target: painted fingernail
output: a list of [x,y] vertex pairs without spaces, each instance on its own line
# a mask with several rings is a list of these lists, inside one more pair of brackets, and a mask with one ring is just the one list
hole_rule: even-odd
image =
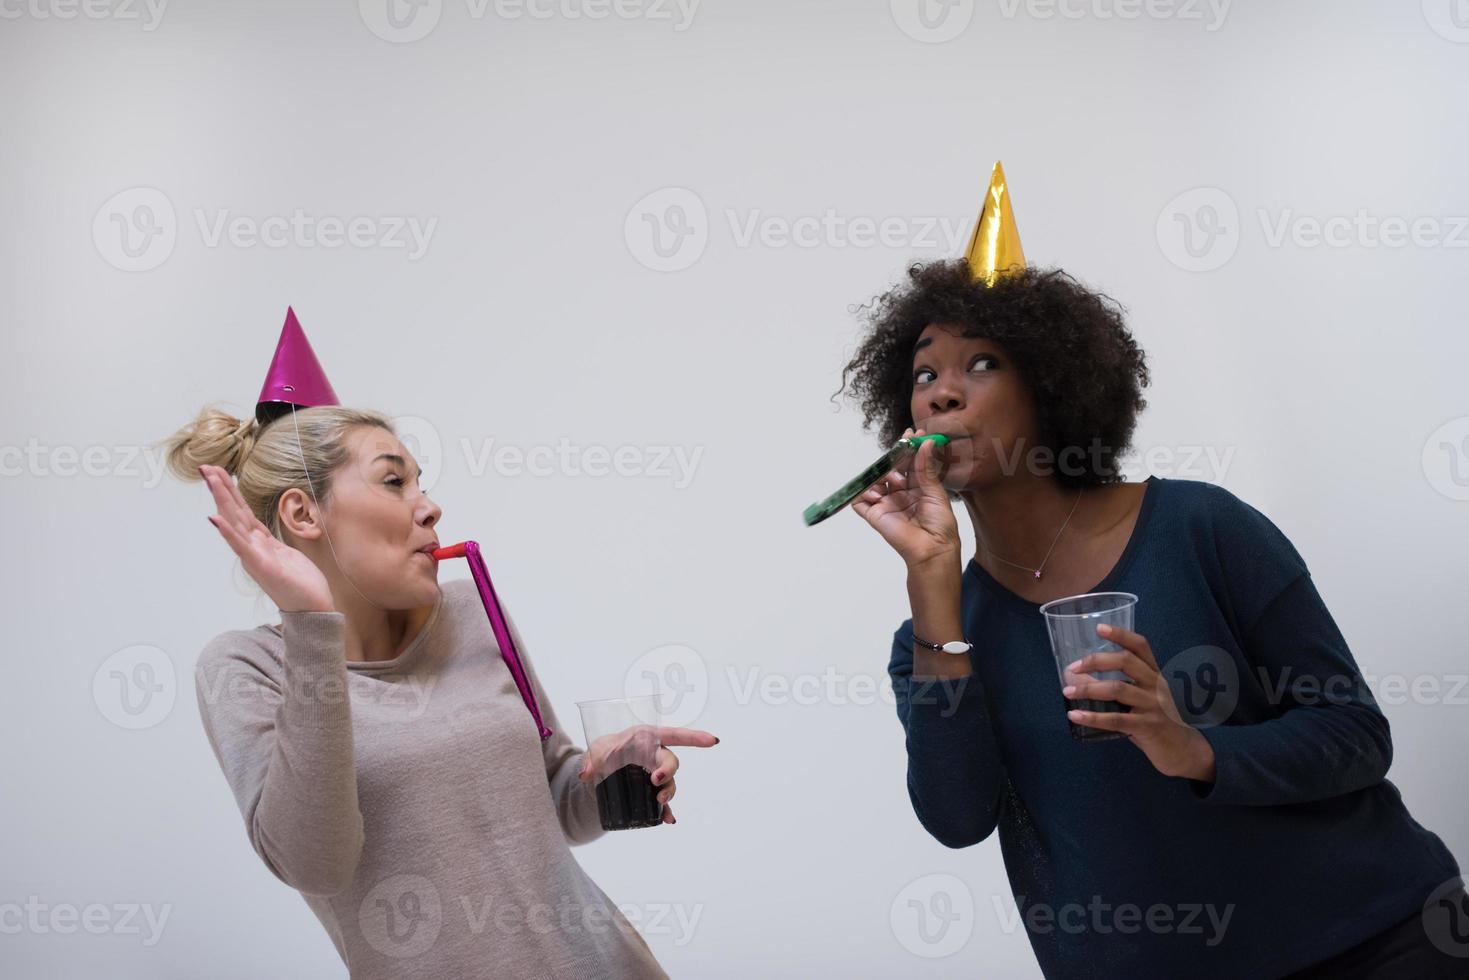
[[716,745],[720,743],[720,739],[717,737],[715,737],[714,742]]
[[655,785],[661,784],[663,777],[662,773],[658,772],[653,775],[652,780]]
[[1103,624],[1099,624],[1097,628],[1099,633],[1104,634],[1111,634],[1113,628],[1109,625],[1104,623]]

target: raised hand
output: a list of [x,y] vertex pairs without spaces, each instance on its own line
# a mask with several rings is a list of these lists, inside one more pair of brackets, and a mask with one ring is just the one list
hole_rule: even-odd
[[[961,548],[958,526],[952,505],[940,480],[941,462],[936,456],[939,447],[926,441],[904,467],[893,469],[853,503],[853,509],[865,520],[900,554],[911,569],[936,559],[948,562],[956,560]],[[903,437],[925,434],[924,430],[908,428]]]
[[333,599],[325,576],[305,554],[274,537],[266,526],[253,515],[230,474],[218,466],[201,465],[199,471],[213,495],[218,513],[207,517],[234,552],[238,555],[246,572],[266,593],[282,612],[303,611],[335,611]]

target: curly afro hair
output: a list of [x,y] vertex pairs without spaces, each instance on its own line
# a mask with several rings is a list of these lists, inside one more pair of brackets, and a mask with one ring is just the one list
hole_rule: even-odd
[[911,413],[913,346],[924,329],[934,323],[957,325],[965,337],[984,337],[1004,347],[1035,401],[1038,424],[1036,443],[1058,454],[1067,447],[1081,447],[1083,463],[1055,467],[1054,476],[1063,486],[1078,487],[1122,482],[1119,460],[1129,449],[1138,414],[1148,405],[1141,392],[1150,383],[1145,357],[1124,322],[1120,305],[1103,294],[1089,290],[1061,269],[1024,268],[1002,276],[990,287],[973,278],[967,260],[918,263],[908,269],[908,282],[886,292],[865,308],[869,329],[843,373],[839,394],[849,391],[862,407],[864,431],[877,422],[882,445],[892,445],[913,422]]

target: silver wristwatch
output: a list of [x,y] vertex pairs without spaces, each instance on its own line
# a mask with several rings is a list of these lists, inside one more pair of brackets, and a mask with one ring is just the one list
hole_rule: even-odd
[[956,655],[969,653],[973,649],[972,644],[962,640],[948,642],[941,644],[932,643],[920,638],[915,634],[912,638],[915,643],[921,646],[932,650]]

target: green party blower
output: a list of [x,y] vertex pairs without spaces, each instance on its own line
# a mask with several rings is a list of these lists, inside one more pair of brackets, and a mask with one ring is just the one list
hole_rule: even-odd
[[867,489],[891,471],[903,464],[917,453],[923,442],[932,441],[938,446],[944,446],[952,440],[944,434],[935,433],[921,436],[912,436],[901,439],[890,449],[874,462],[828,497],[807,507],[802,514],[805,525],[812,526],[828,518],[855,500]]

